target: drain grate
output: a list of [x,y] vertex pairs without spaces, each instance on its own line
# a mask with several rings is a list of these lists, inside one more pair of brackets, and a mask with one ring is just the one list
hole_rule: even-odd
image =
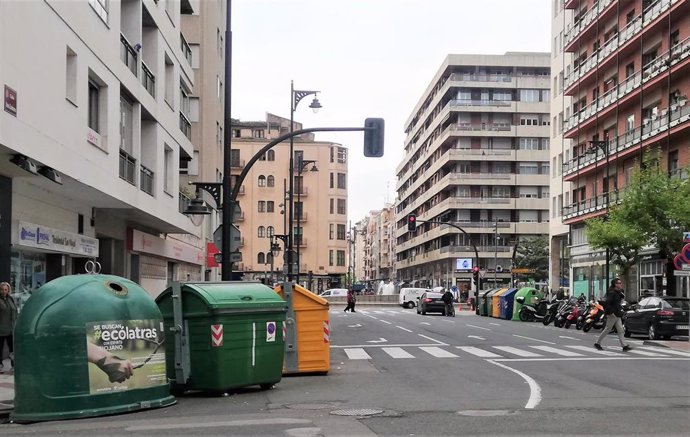
[[330,414],[342,416],[368,416],[375,415],[383,413],[383,410],[378,409],[364,408],[360,408],[358,409],[343,409],[331,411]]

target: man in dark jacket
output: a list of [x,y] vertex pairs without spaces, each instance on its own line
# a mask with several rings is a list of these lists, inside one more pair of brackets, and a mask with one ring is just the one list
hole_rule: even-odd
[[445,304],[445,315],[448,316],[454,316],[454,312],[453,303],[454,297],[450,290],[446,289],[445,293],[443,294],[442,299]]
[[615,326],[618,337],[623,351],[627,351],[632,348],[625,343],[623,335],[623,327],[621,320],[624,314],[622,303],[624,296],[622,285],[622,281],[618,278],[614,278],[608,291],[606,296],[605,311],[607,318],[606,324],[600,335],[594,345],[595,349],[602,350],[601,342]]

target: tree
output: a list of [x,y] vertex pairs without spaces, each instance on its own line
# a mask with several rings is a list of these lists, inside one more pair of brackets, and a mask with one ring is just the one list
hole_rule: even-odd
[[515,268],[524,269],[528,269],[534,272],[532,275],[535,281],[539,282],[548,278],[549,262],[549,242],[547,236],[538,236],[521,239],[517,247],[515,255]]
[[[666,276],[671,279],[673,271],[672,257],[682,249],[682,231],[690,228],[690,180],[681,178],[675,175],[670,177],[668,173],[658,165],[657,161],[646,156],[642,168],[634,173],[631,182],[624,189],[621,201],[610,208],[607,220],[595,219],[587,221],[587,234],[591,246],[595,248],[608,248],[611,254],[617,255],[612,263],[620,266],[623,274],[627,274],[631,266],[639,260],[637,254],[642,247],[649,245],[659,248],[660,256],[668,261],[666,265]],[[669,279],[668,284],[668,294],[675,294],[675,283]]]

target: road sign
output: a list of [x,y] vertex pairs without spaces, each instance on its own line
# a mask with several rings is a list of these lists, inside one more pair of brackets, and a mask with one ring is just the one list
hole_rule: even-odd
[[690,243],[690,232],[683,232],[683,241],[686,242]]
[[[241,234],[239,228],[233,224],[230,229],[230,252],[238,252],[241,244]],[[216,246],[222,251],[227,249],[222,247],[222,225],[219,225],[217,229],[213,232],[213,241]]]
[[480,278],[484,278],[485,275],[487,271],[486,269],[482,269],[484,270],[480,270],[479,273]]

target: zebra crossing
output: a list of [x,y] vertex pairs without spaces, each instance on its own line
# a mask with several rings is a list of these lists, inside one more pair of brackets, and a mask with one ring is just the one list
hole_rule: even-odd
[[677,359],[682,358],[690,359],[690,352],[647,346],[637,347],[627,352],[623,352],[618,348],[610,348],[599,350],[583,345],[564,345],[557,347],[541,345],[530,345],[518,347],[512,346],[431,346],[427,345],[413,346],[406,345],[406,347],[389,346],[385,347],[344,347],[332,350],[332,352],[341,350],[349,360],[370,360],[381,357],[387,357],[395,359],[436,358],[457,358],[461,359],[475,357],[486,359],[518,359],[522,360],[552,358],[571,359],[600,357],[615,358],[673,358]]

